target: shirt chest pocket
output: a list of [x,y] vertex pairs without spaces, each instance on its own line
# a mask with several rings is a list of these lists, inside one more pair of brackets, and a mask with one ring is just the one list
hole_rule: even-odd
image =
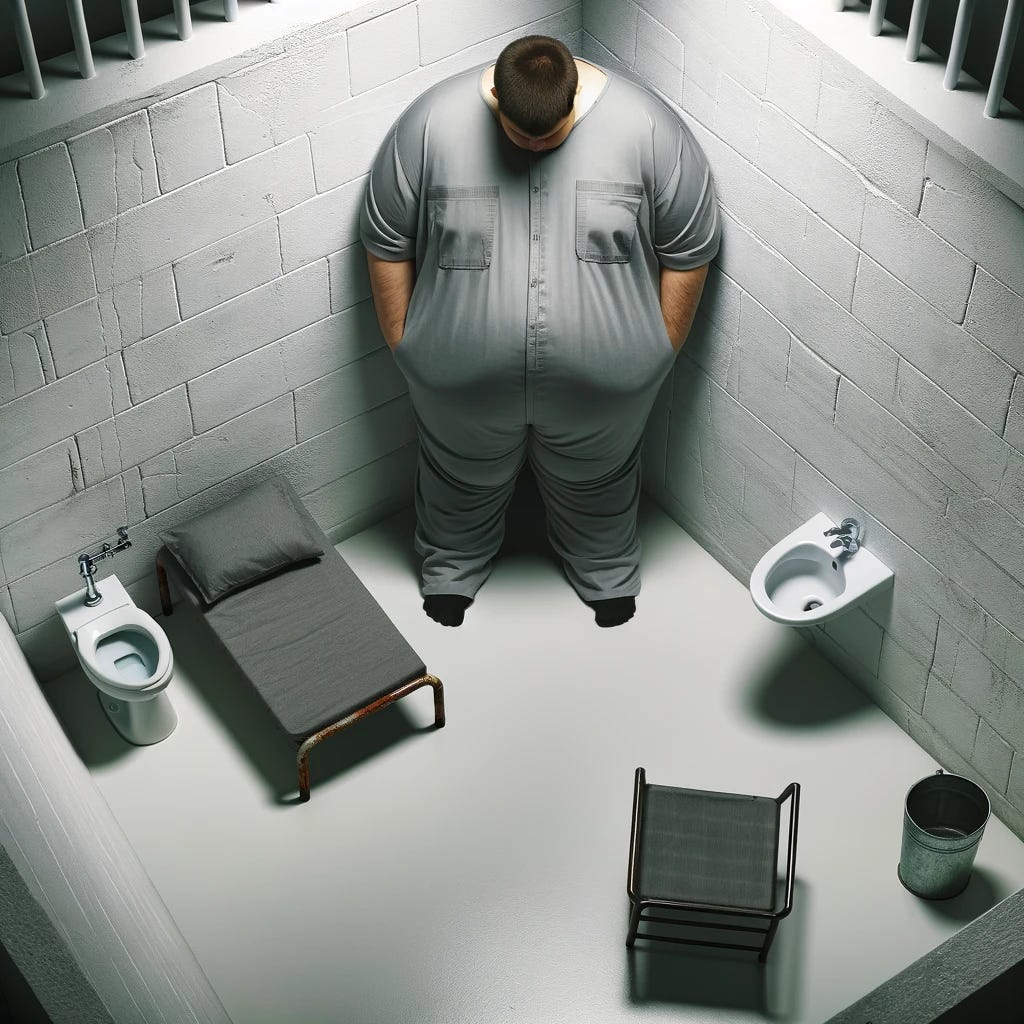
[[602,263],[629,263],[644,188],[639,183],[595,180],[576,180],[576,248],[578,257],[584,261]]
[[427,194],[429,236],[437,245],[437,264],[440,269],[485,269],[490,266],[498,209],[499,187],[486,185],[454,187],[436,185],[428,187]]

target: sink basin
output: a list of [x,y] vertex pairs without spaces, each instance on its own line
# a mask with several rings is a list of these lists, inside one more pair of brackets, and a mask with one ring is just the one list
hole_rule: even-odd
[[840,555],[839,550],[829,546],[833,538],[824,533],[835,525],[826,515],[820,513],[773,547],[760,559],[751,576],[750,589],[755,605],[768,617],[776,621],[793,625],[810,625],[824,621],[850,609],[893,581],[893,572],[862,546],[854,553]]

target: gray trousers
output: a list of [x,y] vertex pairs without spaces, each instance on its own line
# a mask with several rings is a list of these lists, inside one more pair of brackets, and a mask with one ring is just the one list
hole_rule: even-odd
[[504,536],[505,516],[520,470],[528,459],[547,511],[548,538],[577,594],[586,602],[639,594],[641,546],[637,528],[643,430],[660,386],[676,355],[668,344],[634,345],[628,359],[629,373],[604,361],[604,372],[568,364],[563,346],[561,361],[550,359],[541,365],[545,373],[534,377],[505,345],[478,349],[469,359],[438,352],[437,334],[428,341],[416,334],[395,349],[396,364],[406,377],[419,431],[419,454],[415,498],[416,518],[415,549],[422,556],[421,593],[473,596],[489,574]]

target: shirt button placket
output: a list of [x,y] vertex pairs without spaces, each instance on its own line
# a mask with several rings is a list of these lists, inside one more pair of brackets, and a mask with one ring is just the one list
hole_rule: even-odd
[[530,169],[529,222],[529,264],[527,320],[526,369],[526,397],[527,419],[532,423],[534,410],[535,375],[538,368],[537,335],[540,279],[539,281],[539,247],[541,231],[540,218],[541,203],[540,182],[540,168],[538,162],[533,162]]

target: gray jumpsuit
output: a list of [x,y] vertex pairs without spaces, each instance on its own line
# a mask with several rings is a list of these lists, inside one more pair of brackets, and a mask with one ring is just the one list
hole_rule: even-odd
[[404,331],[393,357],[407,380],[420,440],[416,488],[416,550],[422,557],[422,593],[473,595],[486,578],[503,538],[505,512],[524,461],[529,459],[547,510],[549,538],[579,596],[588,601],[636,595],[640,588],[637,518],[642,435],[652,404],[675,358],[659,307],[660,265],[679,270],[699,267],[715,257],[719,241],[717,210],[707,162],[695,139],[669,106],[637,84],[609,72],[603,91],[558,148],[535,154],[512,144],[480,92],[480,77],[491,61],[432,86],[394,124],[371,169],[359,222],[364,248],[385,261],[416,259],[417,275]]

